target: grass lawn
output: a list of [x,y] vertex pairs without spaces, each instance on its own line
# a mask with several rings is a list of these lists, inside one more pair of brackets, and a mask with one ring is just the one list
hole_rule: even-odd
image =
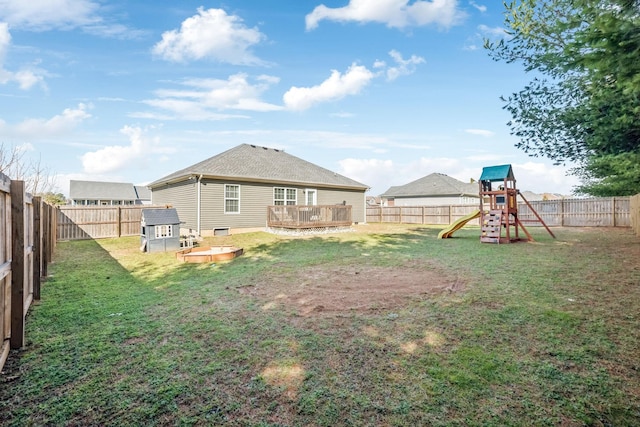
[[244,248],[245,255],[226,263],[180,264],[172,253],[140,254],[139,237],[59,243],[40,301],[31,308],[26,325],[27,347],[11,353],[0,379],[0,424],[4,426],[55,425],[405,426],[556,425],[640,426],[640,240],[627,229],[557,229],[555,241],[542,229],[530,229],[537,242],[506,245],[480,244],[478,228],[460,229],[453,239],[437,240],[438,228],[374,224],[358,226],[355,232],[296,238],[256,233],[210,238],[208,244],[231,244]]

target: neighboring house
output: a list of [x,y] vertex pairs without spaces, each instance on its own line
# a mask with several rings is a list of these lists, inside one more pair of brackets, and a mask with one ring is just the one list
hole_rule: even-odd
[[246,144],[242,144],[220,154],[166,176],[147,185],[151,190],[153,204],[170,205],[176,208],[183,225],[200,235],[211,235],[214,229],[255,229],[266,227],[268,205],[328,205],[343,204],[352,206],[352,219],[354,223],[366,222],[365,195],[368,186],[286,153],[281,150]]
[[441,173],[433,173],[422,178],[401,186],[393,186],[380,196],[385,206],[431,206],[461,204],[474,204],[479,203],[479,185],[476,183],[465,183]]
[[134,185],[130,183],[102,182],[98,181],[90,181],[70,180],[70,199],[73,205],[85,206],[86,205],[133,205],[150,204],[151,200],[151,194],[148,188]]

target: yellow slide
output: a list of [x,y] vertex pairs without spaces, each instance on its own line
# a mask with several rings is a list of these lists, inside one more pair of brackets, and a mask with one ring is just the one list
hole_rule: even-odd
[[453,223],[448,227],[442,230],[438,235],[438,239],[448,238],[452,237],[453,233],[461,228],[466,224],[473,219],[480,217],[480,210],[476,210],[468,215],[459,219]]

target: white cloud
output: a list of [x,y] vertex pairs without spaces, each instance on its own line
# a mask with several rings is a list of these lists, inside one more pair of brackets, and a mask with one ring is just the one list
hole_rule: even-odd
[[381,186],[389,176],[394,173],[394,166],[393,161],[389,160],[371,159],[360,159],[349,158],[338,161],[340,169],[339,173],[350,178],[369,186],[372,190]]
[[[415,72],[416,65],[420,64],[425,62],[424,58],[414,55],[412,55],[409,59],[405,60],[399,52],[393,50],[388,53],[393,59],[397,65],[388,67],[386,71],[387,80],[391,81],[396,79],[398,76],[413,74],[411,73]],[[375,63],[379,66],[380,62]]]
[[484,13],[487,11],[487,7],[484,5],[477,4],[476,2],[472,1],[471,1],[468,3],[479,11],[483,13]]
[[518,188],[522,191],[532,191],[538,193],[557,193],[565,195],[570,195],[574,187],[580,184],[580,180],[575,176],[566,175],[572,166],[556,166],[541,162],[530,161],[522,163],[513,163],[512,165]]
[[35,30],[48,30],[54,28],[68,29],[97,23],[101,19],[95,15],[100,6],[97,2],[85,0],[0,0],[0,19],[8,23],[13,27],[27,28]]
[[324,5],[319,5],[305,17],[306,30],[314,30],[322,20],[329,20],[341,22],[352,21],[363,23],[373,22],[382,23],[392,28],[401,28],[434,24],[447,28],[457,24],[465,18],[465,14],[459,9],[457,0],[418,0],[411,3],[407,0],[351,0],[347,6],[338,8],[330,8]]
[[200,6],[197,14],[183,21],[179,30],[173,30],[163,33],[162,40],[153,47],[153,53],[168,61],[185,62],[189,60],[212,59],[237,65],[253,65],[259,64],[263,62],[251,53],[250,48],[267,38],[256,28],[249,28],[244,25],[242,19],[233,15],[229,15],[222,9],[211,9],[205,10]]
[[492,42],[496,42],[506,37],[507,34],[504,28],[500,27],[490,27],[482,24],[477,27],[477,32],[473,36],[469,37],[463,49],[472,51],[477,50],[483,46],[486,39]]
[[32,70],[25,68],[14,72],[4,69],[4,59],[11,43],[11,37],[7,23],[0,22],[0,84],[6,84],[10,82],[16,82],[22,90],[27,90],[37,84],[41,84],[44,88],[44,73],[40,70]]
[[[283,107],[262,101],[259,97],[275,83],[279,81],[277,77],[262,75],[257,77],[252,84],[247,74],[241,73],[230,76],[227,80],[217,79],[187,79],[179,84],[186,89],[160,89],[154,92],[157,98],[143,101],[146,105],[171,112],[174,119],[195,120],[220,120],[232,118],[246,118],[246,115],[223,114],[219,111],[228,110],[255,111],[279,111]],[[149,113],[136,113],[137,118],[141,116]]]
[[51,138],[58,138],[67,136],[72,131],[83,121],[91,117],[88,111],[91,107],[85,104],[79,104],[77,108],[67,108],[60,114],[48,119],[43,119],[31,118],[12,126],[0,120],[0,136],[23,139],[24,140],[45,140]]
[[490,137],[495,135],[496,134],[492,131],[487,130],[483,129],[465,129],[465,132],[474,135],[476,135],[484,137]]
[[336,70],[332,71],[330,77],[319,85],[311,87],[291,87],[283,96],[283,100],[287,108],[293,110],[304,110],[309,108],[313,105],[322,102],[340,99],[348,95],[352,95],[360,93],[364,87],[368,85],[375,76],[372,72],[365,67],[354,63],[350,66],[348,70],[343,74]]
[[108,146],[93,152],[85,153],[81,158],[84,172],[93,175],[97,175],[116,171],[128,167],[132,167],[141,163],[141,161],[146,160],[150,154],[164,154],[175,150],[159,146],[159,137],[147,137],[146,133],[153,128],[145,129],[138,127],[125,126],[119,131],[129,138],[130,145],[116,145]]
[[481,36],[492,39],[497,39],[504,38],[506,35],[505,29],[502,27],[490,27],[482,24],[478,26],[478,30]]

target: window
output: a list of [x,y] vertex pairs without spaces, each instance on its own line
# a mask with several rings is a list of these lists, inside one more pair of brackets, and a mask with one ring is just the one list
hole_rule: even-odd
[[167,238],[172,237],[173,233],[173,225],[157,225],[155,228],[155,237],[158,238]]
[[306,194],[305,201],[306,201],[306,205],[316,205],[317,203],[317,190],[313,189],[307,189],[305,190]]
[[240,185],[229,185],[228,183],[225,187],[224,209],[225,213],[240,213]]
[[293,188],[274,187],[274,205],[297,205],[297,189]]

